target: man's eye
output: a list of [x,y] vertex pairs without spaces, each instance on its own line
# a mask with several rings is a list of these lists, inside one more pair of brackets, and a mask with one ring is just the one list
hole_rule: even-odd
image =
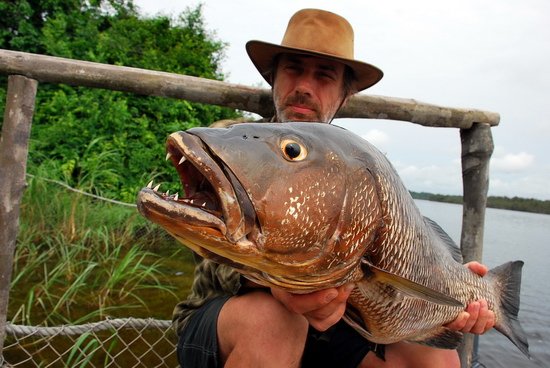
[[336,79],[334,75],[329,73],[326,73],[322,72],[324,73],[319,73],[320,78],[325,79],[331,80],[335,80]]

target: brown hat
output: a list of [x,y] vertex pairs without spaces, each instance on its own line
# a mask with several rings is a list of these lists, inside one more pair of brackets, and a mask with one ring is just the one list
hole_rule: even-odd
[[260,73],[269,84],[271,83],[272,62],[279,53],[295,53],[316,56],[337,61],[349,66],[354,71],[357,81],[356,90],[360,91],[377,83],[383,77],[383,72],[375,66],[354,59],[354,32],[348,21],[339,15],[327,11],[315,9],[303,9],[294,14],[288,24],[286,32],[280,45],[254,40],[247,42],[246,49],[250,58]]

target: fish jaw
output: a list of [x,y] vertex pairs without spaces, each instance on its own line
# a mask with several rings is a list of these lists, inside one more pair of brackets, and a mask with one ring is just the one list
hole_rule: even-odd
[[[167,141],[167,150],[182,182],[186,198],[203,193],[208,197],[214,198],[214,211],[222,210],[220,215],[224,219],[226,230],[224,234],[230,241],[235,242],[246,234],[245,218],[234,189],[234,185],[222,167],[220,163],[216,162],[214,157],[209,154],[201,139],[196,136],[182,132],[177,132],[170,135]],[[184,210],[189,210],[188,205],[184,202]],[[196,175],[188,175],[193,172]],[[198,182],[201,178],[204,182]]]
[[[255,214],[243,196],[237,194],[235,190],[236,184],[224,168],[223,163],[216,160],[198,137],[184,132],[177,132],[170,135],[167,141],[167,158],[171,160],[178,173],[183,189],[182,196],[159,192],[159,186],[153,188],[151,184],[139,192],[137,199],[138,209],[143,216],[167,230],[170,234],[200,254],[205,252],[202,248],[207,245],[230,249],[229,253],[234,253],[240,256],[253,253],[253,245],[262,244],[258,229],[254,228]],[[253,242],[246,237],[253,237]]]

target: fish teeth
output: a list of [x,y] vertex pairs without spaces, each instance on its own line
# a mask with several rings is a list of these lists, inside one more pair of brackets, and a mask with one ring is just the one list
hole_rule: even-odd
[[153,188],[153,191],[157,192],[159,189],[161,184],[159,184]]
[[177,192],[174,196],[173,200],[176,201],[178,201],[179,197],[178,193]]
[[172,156],[172,155],[169,151],[166,155],[166,156],[165,160],[168,161]]
[[168,190],[163,194],[168,197],[169,195],[169,190]]
[[153,185],[153,180],[152,180],[147,184],[147,188],[151,189]]
[[182,156],[178,164],[179,165],[181,165],[184,161],[185,163],[186,159],[185,156]]

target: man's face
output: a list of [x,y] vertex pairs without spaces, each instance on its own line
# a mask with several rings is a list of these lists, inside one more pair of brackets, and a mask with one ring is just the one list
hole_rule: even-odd
[[292,54],[284,54],[280,56],[275,75],[275,79],[273,83],[273,98],[278,119],[282,122],[293,121],[324,122],[328,124],[336,113],[344,97],[343,92],[344,65],[338,62],[315,57]]

